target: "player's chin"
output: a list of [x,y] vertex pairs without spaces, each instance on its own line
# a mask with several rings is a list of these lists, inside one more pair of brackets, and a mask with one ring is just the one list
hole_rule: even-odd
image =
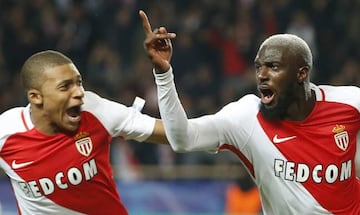
[[262,103],[261,102],[260,111],[261,113],[264,118],[270,120],[277,120],[282,119],[283,114],[283,110],[278,108],[275,104],[275,106],[271,106],[265,105]]
[[277,108],[277,103],[274,99],[273,101],[267,103],[261,102],[261,106],[266,109],[269,110],[273,110]]

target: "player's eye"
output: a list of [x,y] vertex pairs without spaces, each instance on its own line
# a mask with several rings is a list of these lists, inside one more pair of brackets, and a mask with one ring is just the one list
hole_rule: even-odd
[[82,79],[78,79],[80,80],[76,80],[78,81],[76,82],[78,86],[82,86],[83,84],[83,83]]
[[70,85],[68,84],[63,84],[59,86],[59,89],[63,91],[67,90],[67,88],[68,90]]
[[272,62],[268,63],[265,65],[275,71],[279,70],[280,66],[278,63],[275,63]]

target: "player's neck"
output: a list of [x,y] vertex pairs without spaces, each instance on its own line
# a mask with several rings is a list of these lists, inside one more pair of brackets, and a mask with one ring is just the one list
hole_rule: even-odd
[[33,124],[36,129],[37,130],[42,133],[46,135],[54,135],[58,133],[59,132],[57,128],[52,125],[52,124],[46,115],[39,109],[37,107],[31,106],[30,109],[30,117]]
[[316,99],[315,92],[312,90],[311,89],[309,93],[305,95],[300,97],[301,98],[291,104],[288,109],[287,114],[286,120],[297,121],[302,121],[306,119],[309,116],[313,109],[315,105]]

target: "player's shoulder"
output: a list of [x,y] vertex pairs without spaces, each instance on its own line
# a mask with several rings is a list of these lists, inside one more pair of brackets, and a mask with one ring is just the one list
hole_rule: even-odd
[[82,107],[82,110],[89,111],[91,112],[95,110],[99,107],[100,107],[104,100],[104,98],[103,98],[94,92],[90,91],[85,91],[84,97],[83,102],[84,100],[84,103]]
[[23,121],[22,117],[23,111],[27,108],[25,107],[15,107],[3,112],[0,116],[0,128],[1,126],[0,133],[0,137],[4,136],[5,135],[21,131],[23,127]]
[[13,108],[12,108],[0,114],[0,122],[2,123],[6,121],[7,120],[13,120],[19,118],[21,118],[21,112],[25,110],[25,107],[15,107]]
[[240,106],[240,107],[245,108],[249,108],[253,109],[255,105],[257,108],[260,102],[260,98],[257,96],[253,94],[247,94],[239,99],[226,105],[224,108],[236,108]]
[[319,98],[324,101],[335,102],[344,103],[350,105],[355,106],[360,109],[360,88],[356,86],[343,86],[323,85],[318,85],[320,86],[315,86],[315,90],[316,88],[320,89],[314,91],[319,91],[319,96],[316,96]]
[[234,114],[238,114],[245,115],[249,116],[253,114],[257,114],[259,110],[260,102],[260,98],[257,96],[253,94],[248,94],[235,101],[230,103],[224,106],[220,111],[221,112],[230,112]]
[[325,85],[319,85],[318,87],[326,93],[324,94],[330,96],[335,97],[333,96],[338,96],[345,93],[347,95],[358,95],[360,92],[360,88],[356,86],[343,86]]
[[90,103],[95,103],[102,98],[97,94],[95,92],[89,91],[85,91],[84,96],[84,102],[85,104]]
[[351,106],[355,108],[360,112],[360,88],[355,86],[343,86],[321,85],[317,85],[319,86],[312,85],[312,89],[314,89],[316,93],[317,101],[334,102],[339,103]]
[[126,107],[122,104],[116,101],[109,98],[104,97],[94,92],[90,91],[85,91],[84,100],[83,98],[84,103],[82,106],[82,110],[94,113],[95,112],[102,112],[109,113],[109,108],[114,108],[118,110],[119,112],[119,109],[122,110]]

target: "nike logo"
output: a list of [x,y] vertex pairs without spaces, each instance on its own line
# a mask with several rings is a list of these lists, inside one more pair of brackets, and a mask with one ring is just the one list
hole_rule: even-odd
[[30,165],[32,162],[33,164],[33,161],[21,163],[16,163],[16,160],[13,160],[12,165],[11,165],[13,169],[17,169]]
[[287,141],[288,141],[297,137],[298,136],[292,136],[281,138],[279,138],[277,134],[273,137],[273,142],[277,144],[280,143]]

